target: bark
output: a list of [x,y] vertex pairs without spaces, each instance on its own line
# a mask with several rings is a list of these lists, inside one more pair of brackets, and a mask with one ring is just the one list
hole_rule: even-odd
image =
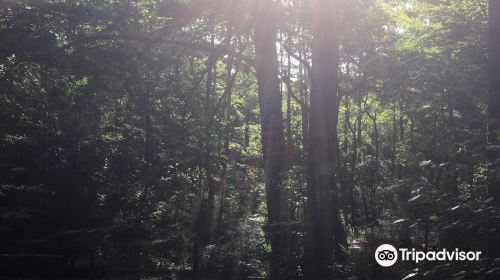
[[255,64],[258,87],[258,95],[261,119],[261,128],[264,164],[264,171],[268,217],[268,223],[266,227],[266,232],[271,244],[272,251],[271,262],[271,279],[280,279],[281,270],[278,261],[280,255],[286,249],[282,225],[287,222],[287,218],[282,215],[281,194],[283,186],[283,180],[285,169],[285,162],[286,158],[282,106],[282,99],[280,91],[279,70],[276,43],[277,25],[274,6],[271,1],[260,0],[257,4],[255,20]]
[[392,111],[392,119],[393,125],[392,136],[392,140],[391,163],[391,179],[395,179],[394,178],[396,174],[396,170],[397,150],[396,148],[397,144],[397,136],[398,128],[397,130],[396,111],[396,102],[394,99],[392,106],[393,106]]
[[373,124],[373,143],[375,147],[375,151],[374,168],[373,173],[370,174],[369,184],[370,188],[370,225],[373,229],[377,222],[376,201],[376,190],[379,180],[379,174],[380,140],[380,134],[378,125],[377,120],[377,115],[376,111],[372,116],[367,110],[366,115],[369,117]]
[[347,211],[346,225],[350,225],[351,227],[355,229],[357,225],[355,209],[354,184],[354,176],[357,163],[357,142],[356,131],[351,123],[350,100],[346,96],[344,104],[345,110],[345,114],[344,118],[345,128],[344,153],[348,156],[349,144],[349,135],[351,132],[352,138],[352,144],[351,144],[353,152],[352,156],[350,158],[346,157],[345,164],[346,196],[345,196],[348,201],[345,202],[348,208]]
[[[205,147],[204,164],[203,168],[205,169],[205,186],[207,194],[206,206],[202,204],[200,207],[204,211],[199,211],[198,216],[199,222],[195,223],[193,246],[192,250],[193,272],[193,278],[196,279],[199,277],[199,272],[200,266],[199,261],[202,248],[210,241],[213,224],[213,218],[215,203],[215,183],[213,177],[214,169],[214,165],[212,157],[212,144],[210,123],[210,119],[212,112],[212,102],[213,80],[215,80],[213,67],[214,65],[213,58],[214,60],[213,54],[208,55],[207,68],[207,72],[205,96],[205,136],[204,143]],[[211,39],[211,45],[214,46],[214,37],[212,34]]]
[[[302,141],[302,154],[301,163],[304,168],[302,173],[305,175],[306,181],[304,185],[307,186],[308,174],[308,166],[309,140],[309,108],[308,99],[309,101],[308,87],[305,80],[305,72],[302,61],[299,65],[300,81],[299,88],[301,100],[304,100],[301,104],[301,119]],[[305,220],[307,215],[305,207],[302,208],[302,214]],[[304,52],[301,46],[300,57],[302,58]],[[306,205],[305,199],[303,204]]]
[[[404,144],[405,142],[405,125],[403,111],[403,106],[401,100],[399,102],[399,128],[400,132],[399,141]],[[398,163],[398,180],[400,180],[402,179],[403,171],[403,167],[401,163]]]
[[[300,81],[299,88],[301,100],[304,102],[300,103],[301,107],[301,118],[302,138],[302,142],[304,158],[305,160],[309,151],[308,138],[309,140],[309,106],[308,99],[309,101],[308,87],[305,80],[306,75],[305,68],[302,62],[300,62],[299,65]],[[302,59],[305,60],[305,53],[301,45],[300,54],[300,58],[304,58]],[[304,159],[304,166],[306,165]]]
[[336,245],[339,239],[334,233],[339,230],[337,193],[334,174],[338,115],[339,104],[337,95],[339,83],[338,75],[339,53],[338,11],[334,0],[314,0],[313,5],[314,10],[313,19],[312,65],[311,71],[312,87],[310,103],[310,148],[308,190],[308,204],[307,227],[308,231],[305,254],[306,260],[305,272],[307,279],[322,280],[332,278],[332,273],[329,268],[332,264]]
[[[232,59],[228,57],[228,60],[226,64],[226,86],[224,91],[225,105],[225,119],[227,123],[226,127],[224,129],[225,134],[224,141],[224,153],[226,157],[224,161],[223,161],[221,178],[219,192],[220,190],[219,209],[219,214],[217,226],[217,233],[222,233],[222,225],[224,214],[224,203],[226,191],[227,178],[228,174],[228,165],[230,160],[230,142],[233,136],[233,129],[234,124],[232,122],[232,94],[235,81],[236,78],[239,73],[239,71],[241,64],[241,60],[237,61],[235,66],[233,64]],[[232,73],[234,69],[234,75]]]
[[[210,235],[212,231],[212,225],[215,203],[215,196],[214,165],[212,154],[212,134],[210,122],[212,114],[212,110],[213,106],[212,101],[215,88],[213,84],[216,80],[215,67],[210,66],[214,64],[212,55],[209,55],[207,65],[208,71],[207,76],[205,98],[206,113],[205,138],[206,136],[205,143],[206,148],[205,153],[206,186],[208,194],[208,202],[207,200],[208,207],[207,220],[209,228],[208,227],[206,235],[204,242],[208,242],[211,238]],[[213,34],[211,40],[211,45],[215,46]]]
[[286,85],[287,89],[286,116],[286,135],[287,145],[286,149],[287,151],[287,155],[288,171],[293,164],[294,158],[293,160],[294,153],[293,136],[291,120],[292,118],[292,114],[291,101],[293,93],[292,91],[291,70],[291,57],[288,53],[287,58],[287,68]]

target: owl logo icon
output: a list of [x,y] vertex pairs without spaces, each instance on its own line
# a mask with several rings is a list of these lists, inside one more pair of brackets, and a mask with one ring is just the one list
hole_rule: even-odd
[[389,267],[393,265],[397,262],[398,258],[398,256],[397,249],[393,246],[389,244],[383,244],[378,247],[375,252],[375,259],[378,264],[384,267]]

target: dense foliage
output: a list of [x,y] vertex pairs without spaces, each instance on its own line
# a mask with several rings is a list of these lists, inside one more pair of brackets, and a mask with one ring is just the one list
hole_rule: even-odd
[[[267,1],[221,0],[129,0],[76,0],[0,1],[0,276],[64,278],[71,276],[139,279],[150,276],[181,280],[192,276],[213,279],[242,279],[255,278],[304,279],[304,253],[307,249],[309,152],[310,104],[312,77],[313,1],[299,0]],[[488,65],[488,0],[335,0],[339,15],[340,53],[339,62],[338,121],[335,139],[335,198],[341,232],[336,224],[336,237],[343,252],[335,252],[334,277],[340,279],[497,279],[500,275],[500,221],[497,198],[491,190],[495,167],[486,151],[500,150],[488,140],[489,70]],[[282,157],[280,192],[277,207],[281,216],[273,223],[268,222],[270,197],[266,152],[262,158],[267,139],[265,101],[259,93],[258,66],[255,27],[262,19],[259,5],[267,5],[266,16],[276,19],[276,59],[278,63],[279,103],[283,150],[268,155]],[[484,258],[472,264],[446,263],[403,264],[381,269],[373,260],[374,249],[383,242],[425,250],[445,248],[483,251]],[[277,236],[286,240],[278,254],[272,240]]]

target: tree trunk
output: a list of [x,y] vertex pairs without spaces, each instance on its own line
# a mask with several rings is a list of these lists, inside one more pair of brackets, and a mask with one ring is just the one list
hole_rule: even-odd
[[288,219],[281,214],[281,191],[283,187],[283,180],[285,169],[285,162],[286,158],[282,106],[282,99],[280,91],[279,70],[276,43],[277,25],[274,6],[271,1],[262,0],[258,2],[255,20],[255,43],[256,73],[258,85],[258,95],[261,118],[261,128],[264,164],[264,171],[268,217],[268,223],[266,227],[266,232],[270,241],[272,250],[271,263],[271,279],[280,279],[281,270],[278,261],[286,247],[282,226]]
[[[213,84],[216,79],[215,69],[213,58],[214,60],[213,54],[210,53],[207,64],[208,71],[207,76],[205,100],[206,111],[205,140],[205,157],[206,185],[208,196],[207,206],[208,211],[207,216],[208,217],[207,224],[209,228],[206,229],[206,234],[204,242],[209,242],[211,238],[214,214],[215,200],[214,164],[212,156],[212,144],[211,118],[213,111],[213,106],[212,101],[215,88]],[[215,47],[214,36],[213,34],[211,37],[211,46]]]
[[392,106],[393,106],[392,111],[392,116],[393,128],[392,133],[391,162],[391,180],[395,179],[396,173],[397,148],[396,150],[397,143],[397,136],[398,128],[397,130],[396,111],[396,100],[394,100]]
[[306,278],[317,280],[331,279],[332,274],[329,268],[332,264],[335,246],[340,236],[334,236],[335,226],[339,226],[338,215],[338,206],[335,179],[335,159],[338,112],[339,105],[337,96],[339,80],[338,76],[339,52],[338,11],[334,0],[314,0],[312,55],[312,67],[311,71],[312,87],[310,105],[310,146],[308,196],[308,205],[307,226],[308,232],[305,255],[306,259]]

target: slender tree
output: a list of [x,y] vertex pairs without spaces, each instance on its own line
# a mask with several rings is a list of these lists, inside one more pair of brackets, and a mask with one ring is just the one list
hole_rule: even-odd
[[339,78],[338,74],[339,52],[338,8],[334,0],[314,0],[313,5],[314,12],[313,16],[312,67],[311,71],[312,87],[310,102],[310,150],[308,178],[308,210],[307,223],[308,233],[306,253],[306,268],[307,278],[316,280],[331,279],[331,273],[329,267],[333,260],[335,243],[338,243],[339,236],[333,236],[339,224],[338,219],[338,204],[336,200],[335,166],[338,113],[339,109],[338,95]]
[[268,216],[267,233],[270,239],[273,254],[271,259],[272,273],[271,277],[275,279],[279,278],[280,270],[277,264],[280,255],[284,249],[284,240],[281,225],[287,221],[286,211],[282,211],[281,196],[286,158],[282,106],[282,98],[280,90],[279,69],[276,42],[277,31],[276,8],[271,1],[262,0],[257,3],[255,31],[255,54],[256,62],[255,66],[258,86],[258,95],[261,117],[261,127],[264,164],[264,170]]

